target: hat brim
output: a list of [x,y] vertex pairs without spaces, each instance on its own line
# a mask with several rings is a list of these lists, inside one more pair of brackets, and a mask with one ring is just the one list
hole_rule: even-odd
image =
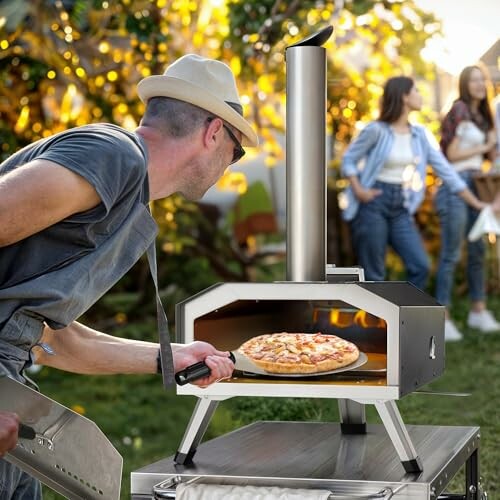
[[184,80],[163,75],[154,75],[146,78],[139,82],[137,89],[140,99],[146,103],[151,97],[171,97],[194,105],[211,112],[233,126],[243,134],[242,145],[254,147],[258,145],[258,137],[250,125],[240,114],[227,104],[202,87],[193,84]]

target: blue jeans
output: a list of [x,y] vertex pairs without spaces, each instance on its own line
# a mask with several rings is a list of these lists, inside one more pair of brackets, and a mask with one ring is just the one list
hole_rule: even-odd
[[370,202],[361,204],[357,214],[350,224],[353,244],[359,263],[364,269],[366,279],[370,281],[381,281],[385,279],[385,259],[388,245],[390,245],[403,261],[407,274],[407,280],[422,290],[425,286],[429,271],[429,261],[418,230],[413,217],[405,207],[404,193],[400,185],[377,182],[372,188],[381,189],[382,193]]
[[42,497],[42,491],[40,482],[23,471],[22,470],[3,459],[0,459],[0,500],[40,500]]
[[[438,191],[435,202],[438,215],[440,219],[441,233],[441,248],[436,281],[436,298],[442,305],[449,306],[451,299],[451,293],[454,282],[454,274],[457,263],[460,258],[462,245],[466,239],[467,235],[480,212],[467,205],[458,195],[453,193],[443,184]],[[482,239],[475,242],[467,242],[467,264],[466,271],[470,300],[475,301],[481,301],[485,299],[485,286],[484,265],[485,245]],[[471,171],[459,173],[471,190],[475,192]]]

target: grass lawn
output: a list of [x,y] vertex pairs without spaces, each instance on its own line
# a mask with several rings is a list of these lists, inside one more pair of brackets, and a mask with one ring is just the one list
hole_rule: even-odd
[[[95,421],[124,457],[122,499],[129,499],[131,471],[174,453],[179,443],[195,403],[192,397],[181,397],[163,390],[160,378],[156,376],[85,377],[44,369],[36,377],[43,393],[69,407],[83,409],[85,416]],[[460,343],[447,344],[445,375],[426,388],[438,391],[470,392],[470,397],[448,397],[432,395],[410,394],[398,402],[404,421],[409,424],[480,426],[482,435],[480,454],[482,482],[491,500],[500,500],[500,334],[482,335],[465,327],[466,305],[460,302],[453,311],[457,324],[467,337]],[[206,436],[210,438],[229,431],[255,419],[268,419],[267,415],[259,412],[259,405],[273,403],[256,397],[251,406],[256,413],[242,411],[242,398],[235,398],[220,404]],[[329,400],[286,400],[288,408],[303,414],[305,419],[337,421],[336,402]],[[464,473],[459,473],[448,490],[463,494]],[[490,308],[500,315],[500,296],[490,300]],[[46,488],[43,496],[46,500],[62,498]],[[378,419],[372,408],[368,407],[368,420],[375,423]],[[278,406],[284,412],[282,399]],[[276,418],[283,418],[283,414],[277,414]]]

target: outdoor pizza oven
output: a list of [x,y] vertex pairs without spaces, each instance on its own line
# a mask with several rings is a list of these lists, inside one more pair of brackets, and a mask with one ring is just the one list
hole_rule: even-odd
[[422,471],[422,464],[397,408],[396,400],[438,377],[444,371],[444,309],[433,299],[412,285],[402,282],[339,282],[343,276],[337,272],[330,274],[330,282],[226,283],[216,285],[179,304],[176,311],[177,340],[183,344],[202,339],[222,350],[234,351],[248,339],[262,334],[279,332],[330,333],[355,343],[368,360],[360,366],[333,374],[308,376],[293,376],[261,375],[235,370],[233,377],[203,389],[193,385],[178,386],[177,394],[197,395],[199,399],[175,458],[177,464],[190,464],[220,400],[236,396],[303,397],[338,398],[341,430],[346,434],[366,434],[365,404],[374,404],[406,472]]
[[344,398],[373,398],[396,399],[415,390],[440,375],[444,368],[443,309],[430,297],[408,283],[398,282],[360,282],[345,283],[228,283],[216,285],[178,305],[176,313],[177,341],[183,343],[201,340],[209,342],[221,350],[233,351],[250,338],[267,333],[286,332],[325,333],[334,334],[356,344],[361,352],[367,354],[368,362],[354,371],[325,376],[303,377],[295,379],[235,372],[233,378],[201,390],[191,384],[178,388],[178,393],[229,396],[253,395]]
[[[406,282],[366,282],[361,268],[340,268],[326,264],[326,57],[323,45],[333,32],[330,27],[286,49],[287,96],[287,281],[270,283],[223,283],[215,285],[178,304],[176,308],[176,342],[208,341],[220,350],[234,351],[247,340],[262,334],[288,332],[333,334],[357,344],[366,362],[336,373],[295,376],[257,375],[251,372],[236,369],[232,377],[203,389],[191,384],[177,386],[177,395],[197,395],[197,403],[176,454],[132,473],[132,498],[175,498],[176,485],[199,484],[277,486],[304,488],[325,488],[332,491],[331,499],[363,498],[436,499],[463,463],[467,463],[466,483],[468,500],[477,500],[479,429],[405,425],[396,405],[397,400],[439,377],[444,369],[444,307],[419,289]],[[235,396],[330,398],[338,400],[340,424],[313,422],[258,422],[202,444],[202,439],[219,402]],[[375,405],[383,425],[366,424],[365,407]]]

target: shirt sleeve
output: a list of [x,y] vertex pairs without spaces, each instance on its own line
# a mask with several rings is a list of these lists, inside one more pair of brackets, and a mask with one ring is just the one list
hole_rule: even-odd
[[62,136],[36,158],[52,161],[72,171],[86,179],[96,190],[107,212],[129,192],[136,189],[138,183],[143,183],[146,173],[146,164],[144,156],[138,146],[126,134],[116,131],[78,130],[74,128],[73,133]]
[[455,102],[450,110],[443,120],[441,128],[441,139],[440,144],[441,150],[446,157],[447,154],[447,150],[457,133],[457,128],[462,121],[470,120],[470,114],[466,104],[462,101],[459,100]]
[[380,130],[377,122],[370,122],[350,144],[343,156],[341,169],[343,176],[348,177],[358,175],[359,172],[358,165],[361,159],[365,158],[370,150],[377,141],[379,136]]

